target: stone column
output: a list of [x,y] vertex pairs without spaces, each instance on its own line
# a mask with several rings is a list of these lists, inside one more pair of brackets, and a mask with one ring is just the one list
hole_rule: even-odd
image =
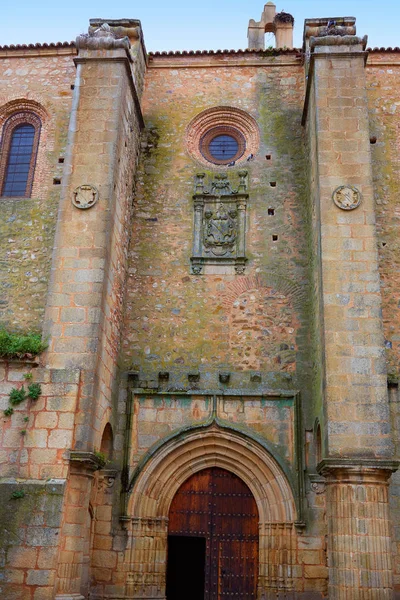
[[[328,478],[329,574],[329,599],[387,599],[392,592],[392,580],[389,552],[387,496],[386,482],[395,465],[391,462],[393,447],[390,424],[378,264],[365,73],[366,40],[356,36],[355,19],[319,20],[306,20],[305,29],[305,45],[309,57],[307,90],[303,120],[307,128],[311,168],[310,189],[313,212],[316,304],[319,317],[317,325],[320,331],[323,409],[320,414],[323,437],[323,471]],[[335,467],[345,461],[341,471]],[[357,569],[364,571],[364,575],[357,575]]]
[[321,463],[321,472],[326,478],[328,530],[329,600],[339,600],[346,598],[354,600],[380,599],[391,600],[393,596],[392,585],[392,565],[391,538],[389,529],[388,480],[395,466],[392,462],[382,463],[365,462],[356,465],[350,461],[329,459]]
[[60,540],[58,558],[55,600],[85,600],[84,596],[80,594],[82,576],[84,544],[90,534],[87,521],[89,501],[94,473],[99,466],[98,459],[91,453],[72,453],[71,459],[70,476],[67,486]]
[[272,600],[283,598],[290,600],[294,597],[293,574],[293,568],[295,563],[296,545],[294,526],[293,522],[272,522],[260,524],[259,553],[259,575],[257,595],[258,600]]
[[130,534],[130,547],[127,552],[129,556],[127,562],[129,570],[127,575],[126,598],[139,599],[148,598],[154,600],[165,600],[166,584],[167,547],[168,525],[168,518],[133,518]]

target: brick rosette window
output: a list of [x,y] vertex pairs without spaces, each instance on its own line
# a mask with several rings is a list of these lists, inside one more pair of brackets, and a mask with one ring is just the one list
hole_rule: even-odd
[[190,155],[198,162],[208,167],[223,168],[230,165],[244,163],[247,157],[256,154],[259,148],[260,138],[258,127],[256,121],[251,115],[240,109],[228,106],[220,106],[205,110],[197,115],[189,124],[186,131],[185,145]]
[[41,128],[41,120],[36,114],[30,111],[21,111],[13,114],[5,121],[2,132],[1,144],[0,175],[1,197],[30,197],[33,183],[38,148]]

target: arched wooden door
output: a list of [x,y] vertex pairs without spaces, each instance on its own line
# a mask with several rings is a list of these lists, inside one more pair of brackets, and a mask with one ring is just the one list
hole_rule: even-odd
[[168,555],[167,578],[167,600],[239,600],[256,600],[258,569],[258,511],[253,495],[245,483],[233,473],[217,467],[212,467],[200,471],[191,477],[180,487],[171,504],[169,515]]

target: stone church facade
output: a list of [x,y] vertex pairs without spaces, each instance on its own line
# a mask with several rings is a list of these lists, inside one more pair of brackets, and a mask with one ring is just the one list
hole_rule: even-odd
[[[0,372],[1,443],[0,448],[0,596],[6,600],[203,600],[243,599],[252,600],[382,600],[400,598],[400,510],[398,373],[400,353],[399,243],[400,49],[367,49],[367,39],[356,35],[355,18],[305,19],[303,49],[292,49],[293,18],[267,3],[260,20],[248,23],[249,49],[147,53],[139,20],[91,20],[88,33],[71,43],[0,47],[1,208],[0,237],[0,336],[40,332],[46,348],[39,355],[1,347]],[[276,48],[264,48],[265,31],[275,34]]]

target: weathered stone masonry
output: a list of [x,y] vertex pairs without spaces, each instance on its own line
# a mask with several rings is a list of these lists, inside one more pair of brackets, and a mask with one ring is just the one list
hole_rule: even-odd
[[[249,51],[146,54],[139,20],[91,21],[88,34],[79,36],[76,43],[0,49],[0,128],[9,117],[31,111],[42,123],[31,198],[1,198],[0,319],[8,331],[40,330],[49,347],[40,357],[6,358],[0,363],[0,409],[8,409],[10,392],[34,381],[42,389],[38,400],[27,399],[2,418],[0,458],[0,595],[10,600],[165,600],[169,507],[180,486],[199,470],[212,467],[229,470],[245,482],[256,502],[259,519],[257,598],[365,600],[400,598],[398,433],[399,305],[396,266],[398,262],[398,50],[366,50],[366,40],[357,36],[354,18],[305,20],[303,50],[292,49],[293,19],[268,2],[259,21],[249,21]],[[232,134],[239,147],[235,160],[214,162],[207,139]],[[278,49],[264,50],[264,31],[275,33]]]

